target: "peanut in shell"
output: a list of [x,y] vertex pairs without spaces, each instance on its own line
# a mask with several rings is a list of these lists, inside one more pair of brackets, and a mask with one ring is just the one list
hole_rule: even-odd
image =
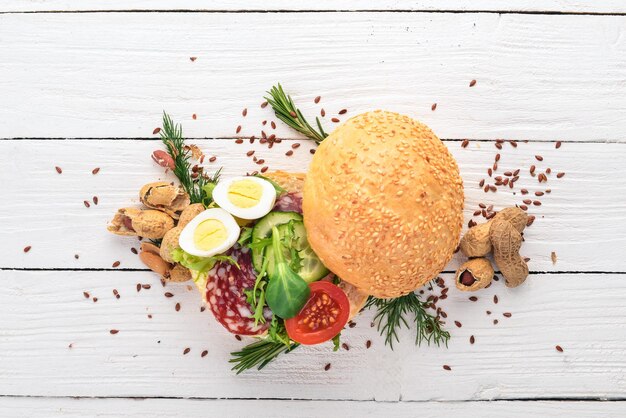
[[163,237],[167,231],[174,227],[174,220],[165,213],[157,210],[142,210],[135,208],[121,208],[116,214],[107,229],[111,232],[118,235],[135,236],[139,236],[150,239],[159,239]]
[[493,248],[494,260],[505,280],[506,286],[511,287],[517,287],[525,281],[529,272],[527,264],[519,253],[522,242],[522,238],[521,234],[510,221],[503,218],[494,219],[490,229],[490,238]]
[[169,272],[169,277],[166,278],[167,280],[175,282],[184,282],[192,279],[190,270],[179,264],[176,264]]
[[167,232],[163,238],[159,252],[162,259],[173,264],[174,260],[172,257],[172,251],[177,248],[180,248],[179,243],[179,238],[183,229],[180,225],[174,228],[173,228]]
[[[455,283],[457,288],[462,291],[476,291],[485,288],[491,283],[494,275],[494,270],[489,260],[481,257],[482,258],[474,258],[467,261],[462,265],[460,266],[455,275]],[[471,277],[474,281],[470,283],[468,282],[464,283],[464,277]],[[468,273],[471,276],[467,276]]]
[[183,210],[180,216],[177,226],[183,228],[194,218],[206,209],[202,203],[196,203],[188,206]]

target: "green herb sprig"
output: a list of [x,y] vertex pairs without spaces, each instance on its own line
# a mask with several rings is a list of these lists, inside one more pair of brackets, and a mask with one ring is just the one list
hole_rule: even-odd
[[328,135],[324,130],[318,117],[316,117],[316,123],[319,131],[315,130],[307,121],[300,110],[296,107],[291,97],[285,93],[280,83],[268,90],[269,97],[264,97],[272,107],[277,117],[286,124],[293,129],[320,144]]
[[399,342],[398,330],[404,325],[406,328],[410,328],[409,321],[414,322],[416,327],[416,335],[415,344],[419,346],[422,342],[433,343],[439,346],[444,343],[447,346],[450,334],[442,328],[441,322],[435,317],[427,312],[428,303],[421,301],[418,295],[412,292],[406,295],[393,299],[381,299],[370,297],[366,305],[366,308],[374,307],[378,309],[374,317],[374,321],[380,334],[385,336],[385,344],[390,346],[393,350],[393,342]]
[[191,203],[203,203],[206,207],[211,203],[212,199],[210,193],[218,181],[221,170],[220,168],[213,176],[209,176],[202,173],[195,178],[192,177],[190,157],[190,149],[185,146],[182,130],[182,126],[173,122],[170,116],[165,112],[163,112],[163,125],[160,134],[161,140],[165,145],[169,154],[174,161],[175,166],[173,172],[179,180],[181,184],[190,197]]
[[257,341],[246,346],[239,351],[230,353],[233,357],[228,361],[235,364],[232,368],[238,374],[255,367],[259,370],[263,369],[266,365],[272,361],[281,354],[290,352],[299,346],[298,342],[287,345],[267,339]]

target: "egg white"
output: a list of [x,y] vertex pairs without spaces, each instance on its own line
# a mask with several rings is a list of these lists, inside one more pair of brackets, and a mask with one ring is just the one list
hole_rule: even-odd
[[[222,208],[236,217],[247,220],[252,220],[261,218],[271,211],[274,206],[276,199],[276,191],[274,187],[271,183],[264,179],[252,176],[241,176],[220,181],[213,190],[212,195],[214,201]],[[235,205],[228,199],[228,191],[233,182],[240,181],[247,180],[252,181],[260,185],[262,189],[262,193],[258,203],[250,208],[243,208]]]
[[[210,257],[217,254],[223,253],[232,247],[238,240],[240,233],[240,228],[236,221],[230,213],[220,208],[211,208],[202,212],[190,221],[181,232],[179,239],[179,245],[184,251],[192,255],[203,257]],[[214,219],[221,222],[227,230],[227,238],[219,245],[209,250],[202,250],[196,247],[194,240],[194,232],[200,223],[209,219]]]

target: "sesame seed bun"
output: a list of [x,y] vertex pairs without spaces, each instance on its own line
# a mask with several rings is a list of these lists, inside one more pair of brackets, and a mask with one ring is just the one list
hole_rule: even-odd
[[382,298],[396,297],[409,293],[435,277],[445,266],[452,257],[459,240],[463,219],[463,186],[457,164],[447,148],[427,126],[406,116],[384,111],[375,111],[352,117],[325,139],[316,151],[304,184],[303,208],[305,225],[311,246],[326,266],[340,277],[366,293]]

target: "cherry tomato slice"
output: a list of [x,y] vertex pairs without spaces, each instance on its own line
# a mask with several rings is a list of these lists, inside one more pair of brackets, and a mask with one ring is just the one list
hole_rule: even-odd
[[306,304],[296,316],[285,321],[286,330],[291,339],[305,345],[312,345],[322,343],[335,337],[343,328],[348,320],[350,312],[350,304],[345,292],[337,286],[329,282],[319,281],[310,284],[310,295]]

